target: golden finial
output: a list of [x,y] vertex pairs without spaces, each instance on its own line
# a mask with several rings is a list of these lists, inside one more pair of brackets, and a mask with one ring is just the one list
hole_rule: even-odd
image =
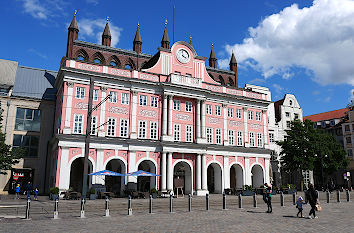
[[77,10],[74,11],[74,16],[76,16],[77,12]]
[[106,20],[108,23],[109,19],[109,16],[107,16]]
[[212,42],[212,46],[213,48],[213,44]]
[[166,17],[165,22],[165,27],[166,27],[168,22]]
[[139,29],[139,27],[140,25],[138,21],[137,25]]

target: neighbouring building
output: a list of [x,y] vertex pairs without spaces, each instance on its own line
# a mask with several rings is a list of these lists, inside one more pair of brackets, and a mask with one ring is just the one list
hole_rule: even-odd
[[62,190],[72,189],[81,192],[84,155],[84,147],[90,78],[94,78],[93,97],[93,108],[91,126],[91,141],[89,153],[89,166],[90,172],[106,169],[124,173],[142,170],[160,174],[160,177],[89,177],[89,184],[105,185],[107,190],[120,194],[126,188],[142,191],[148,191],[154,188],[163,191],[171,191],[179,187],[187,194],[205,195],[207,193],[220,193],[225,189],[240,189],[244,185],[259,187],[270,180],[270,163],[268,109],[270,102],[270,94],[267,88],[262,89],[268,93],[238,87],[237,64],[234,54],[230,57],[230,70],[217,69],[217,59],[212,46],[209,58],[209,67],[205,66],[206,57],[199,56],[190,42],[178,41],[171,45],[165,25],[160,47],[155,55],[142,53],[142,39],[138,25],[133,44],[133,51],[111,47],[111,37],[108,20],[102,35],[102,45],[85,42],[78,40],[79,27],[75,15],[68,29],[67,55],[62,59],[55,83],[57,94],[54,128],[54,136],[51,141],[49,158],[51,171],[50,186],[57,186]]
[[344,143],[344,148],[350,161],[348,167],[341,174],[344,180],[344,183],[349,182],[345,185],[352,186],[354,183],[354,177],[353,179],[354,173],[354,156],[353,158],[354,150],[354,107],[352,107],[348,109],[347,117],[342,124],[342,131],[344,139],[343,141]]
[[27,67],[19,66],[17,62],[0,59],[0,102],[2,121],[2,130],[6,135],[5,143],[14,147],[23,147],[26,151],[23,159],[4,175],[0,175],[0,194],[14,192],[15,183],[20,183],[23,188],[28,181],[33,182],[34,187],[38,187],[39,191],[42,193],[48,192],[49,183],[49,170],[47,158],[47,145],[53,134],[53,121],[54,121],[56,90],[53,86],[57,72]]

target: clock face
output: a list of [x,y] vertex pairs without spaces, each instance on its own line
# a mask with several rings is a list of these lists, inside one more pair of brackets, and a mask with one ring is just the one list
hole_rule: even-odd
[[182,63],[186,63],[189,62],[190,58],[190,55],[187,50],[183,49],[179,49],[176,54],[177,59]]

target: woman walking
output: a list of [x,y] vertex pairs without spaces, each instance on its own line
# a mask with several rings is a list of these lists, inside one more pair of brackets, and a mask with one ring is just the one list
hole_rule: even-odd
[[314,188],[313,184],[309,184],[309,188],[306,193],[307,199],[311,207],[311,209],[309,213],[309,217],[311,220],[311,214],[313,214],[313,218],[319,218],[316,215],[316,205],[318,202],[318,195],[315,189]]

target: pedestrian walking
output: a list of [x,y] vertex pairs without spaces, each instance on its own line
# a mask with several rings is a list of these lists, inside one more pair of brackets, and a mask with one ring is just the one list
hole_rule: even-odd
[[34,189],[34,200],[38,200],[38,195],[39,191],[37,187]]
[[21,190],[20,184],[17,184],[15,190],[15,199],[20,199],[20,188]]
[[31,183],[32,182],[28,182],[26,185],[25,190],[26,191],[27,199],[31,199],[31,194],[33,187]]
[[311,209],[309,213],[309,219],[311,219],[311,213],[313,216],[313,218],[319,218],[316,215],[316,206],[318,203],[318,195],[315,189],[314,188],[313,184],[309,184],[309,188],[306,193],[307,200],[311,207]]
[[266,212],[268,213],[272,213],[272,209],[271,196],[272,191],[271,186],[266,183],[265,186],[266,187],[265,192],[266,195],[265,199],[267,204],[267,208],[268,208]]
[[299,213],[301,218],[302,218],[304,217],[302,212],[303,210],[303,205],[306,204],[302,197],[303,196],[299,196],[298,200],[296,202],[296,207],[298,210],[297,217],[299,217]]

